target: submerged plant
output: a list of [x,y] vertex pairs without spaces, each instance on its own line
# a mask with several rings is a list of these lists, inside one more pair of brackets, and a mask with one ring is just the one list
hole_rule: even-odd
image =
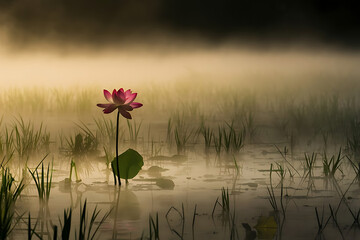
[[[122,88],[117,91],[114,89],[111,95],[109,91],[104,90],[104,95],[106,99],[109,103],[105,104],[97,104],[98,107],[104,108],[103,112],[106,114],[110,113],[117,109],[118,109],[117,116],[116,139],[116,162],[117,162],[116,166],[117,178],[119,186],[121,186],[120,173],[119,165],[118,160],[118,149],[119,127],[119,118],[120,114],[125,118],[130,119],[132,118],[129,112],[136,108],[143,106],[143,104],[134,101],[138,93],[133,93],[130,89],[125,92]],[[113,170],[115,185],[116,185],[115,171]]]

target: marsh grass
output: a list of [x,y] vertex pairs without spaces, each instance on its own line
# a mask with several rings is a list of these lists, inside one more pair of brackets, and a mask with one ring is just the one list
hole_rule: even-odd
[[0,239],[7,239],[10,234],[13,230],[18,221],[20,220],[21,216],[15,219],[15,206],[16,202],[19,197],[25,186],[22,179],[16,186],[15,180],[10,172],[9,168],[1,168],[1,175],[0,198]]
[[172,137],[173,131],[172,132],[173,127],[173,123],[172,118],[169,118],[167,124],[167,130],[166,141],[171,149],[172,142],[172,138],[173,139]]
[[156,217],[154,221],[154,219],[150,214],[149,217],[149,239],[152,240],[159,240],[160,238],[159,221],[158,217],[158,213],[156,213]]
[[[285,177],[285,172],[279,163],[278,165],[277,163],[278,169],[278,170],[274,170],[273,168],[273,164],[271,164],[270,169],[270,187],[267,187],[268,195],[268,200],[272,208],[275,213],[276,219],[279,225],[282,225],[279,223],[283,222],[278,215],[278,213],[281,213],[284,221],[286,214],[286,209],[284,205],[284,188],[283,181]],[[272,182],[272,173],[275,171],[280,177],[280,201],[279,199],[280,204],[278,202],[277,198],[275,194],[274,189]],[[279,209],[279,204],[280,206],[280,208]]]
[[280,148],[276,145],[274,145],[276,149],[281,156],[284,161],[299,175],[297,176],[301,176],[299,172],[298,171],[288,159],[287,157],[288,155],[288,148],[285,146],[283,150],[284,151],[280,150]]
[[213,137],[214,147],[215,147],[216,155],[219,157],[221,153],[222,148],[222,144],[223,140],[221,128],[219,126],[218,129],[218,135]]
[[192,239],[194,240],[195,238],[195,224],[196,216],[198,215],[197,210],[197,204],[195,204],[193,215],[192,224]]
[[92,135],[87,134],[83,135],[82,133],[77,133],[79,134],[74,135],[74,137],[70,137],[66,138],[66,146],[62,146],[61,145],[60,150],[65,156],[72,157],[81,158],[87,156],[91,154],[97,154],[98,150],[98,142],[97,138]]
[[150,155],[151,157],[155,157],[160,155],[162,150],[162,146],[161,143],[157,143],[153,141],[155,140],[152,140],[151,143],[151,150]]
[[34,123],[30,121],[25,122],[21,116],[13,121],[12,131],[10,131],[10,135],[14,134],[13,140],[9,140],[13,137],[8,135],[9,143],[14,143],[14,148],[20,158],[28,158],[32,155],[38,153],[42,150],[48,151],[50,143],[50,133],[43,127],[43,123],[40,124],[39,128],[35,128]]
[[[90,240],[94,239],[99,230],[101,226],[105,221],[111,212],[111,211],[108,212],[104,214],[102,218],[98,218],[101,211],[102,210],[97,210],[97,205],[94,209],[91,214],[90,219],[89,218],[89,213],[87,207],[87,200],[85,200],[84,205],[80,205],[80,217],[78,233],[75,230],[75,239],[80,240]],[[67,219],[71,219],[71,214],[66,216]],[[69,220],[67,220],[68,222],[67,223],[69,224]]]
[[316,162],[317,154],[314,152],[313,152],[310,157],[307,153],[304,153],[305,160],[304,175],[304,179],[308,177],[311,178],[313,175],[313,170],[315,166]]
[[344,156],[342,156],[342,151],[340,147],[338,154],[337,155],[333,155],[329,158],[326,153],[324,153],[323,158],[323,171],[325,176],[328,177],[334,177],[337,171],[339,171],[342,173],[343,173],[340,167],[342,163],[342,158],[343,160]]
[[219,201],[219,196],[216,200],[213,207],[212,213],[212,217],[214,217],[214,214],[217,206],[221,206],[220,207],[222,211],[222,215],[225,216],[229,216],[230,210],[230,201],[228,189],[229,188],[225,189],[224,186],[221,190],[221,204]]
[[353,120],[350,125],[350,128],[347,134],[347,147],[351,152],[356,160],[359,161],[360,159],[360,121],[354,120]]
[[355,174],[358,181],[360,180],[360,164],[358,161],[357,163],[353,161],[350,157],[346,155],[346,157],[350,163],[352,168],[353,169]]
[[142,120],[138,125],[135,120],[129,121],[127,118],[127,124],[129,136],[130,145],[134,145],[136,148],[137,142],[138,144],[139,134],[142,124]]
[[[47,156],[47,154],[32,172],[30,168],[28,168],[28,170],[32,177],[35,183],[38,193],[39,199],[42,201],[48,202],[50,195],[52,183],[53,169],[53,164],[51,164],[51,169],[50,166],[50,162],[47,167],[47,171],[45,173],[44,165],[43,161],[44,161]],[[39,167],[41,164],[41,174],[39,171]]]
[[187,129],[183,130],[178,126],[176,126],[174,130],[174,133],[175,141],[177,149],[177,153],[178,155],[185,154],[186,149],[186,145],[188,142],[188,141],[193,133],[193,132],[191,129],[190,131],[186,128]]
[[209,127],[206,127],[203,123],[200,128],[201,133],[204,139],[205,147],[205,151],[208,152],[209,152],[214,134],[213,130]]
[[63,217],[63,223],[59,217],[59,221],[61,230],[61,236],[62,240],[69,240],[70,238],[71,227],[72,213],[72,208],[70,208],[66,210],[64,208]]
[[[105,142],[106,145],[113,145],[115,144],[116,132],[116,125],[113,121],[109,119],[105,119],[104,115],[100,118],[94,118],[94,121],[97,127],[97,133],[96,135],[101,137],[101,140]],[[123,130],[118,129],[121,130],[119,131],[123,133]],[[123,134],[120,134],[120,136],[123,136]]]
[[257,127],[255,121],[255,115],[254,110],[250,109],[246,112],[245,116],[244,123],[243,122],[244,128],[243,132],[246,133],[250,141],[250,143],[252,142],[255,136],[257,131]]
[[[13,134],[13,130],[10,131],[6,126],[4,129],[4,131],[3,131],[2,126],[3,120],[3,116],[0,120],[0,159],[2,156],[2,162],[0,165],[1,166],[5,166],[10,162],[13,157],[15,152]],[[5,132],[5,134],[1,134],[3,133],[1,132]]]

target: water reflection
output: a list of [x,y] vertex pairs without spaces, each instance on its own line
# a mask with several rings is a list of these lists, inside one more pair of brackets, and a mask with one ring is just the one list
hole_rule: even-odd
[[131,239],[138,238],[142,235],[140,229],[142,229],[140,220],[141,214],[140,204],[137,197],[131,190],[126,187],[124,188],[120,188],[116,187],[114,193],[113,210],[109,216],[113,223],[113,232],[112,239]]

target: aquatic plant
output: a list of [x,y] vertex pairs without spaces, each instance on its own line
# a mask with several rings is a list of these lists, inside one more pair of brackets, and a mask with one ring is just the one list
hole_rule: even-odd
[[294,167],[288,159],[287,157],[288,149],[286,146],[284,147],[283,151],[281,150],[280,149],[277,145],[274,145],[277,150],[285,162],[300,176],[301,176],[297,169]]
[[99,141],[97,135],[90,130],[83,122],[82,125],[77,125],[81,130],[82,132],[76,134],[72,137],[73,136],[66,138],[66,142],[67,146],[63,146],[63,144],[60,145],[62,145],[60,149],[62,153],[66,156],[70,157],[81,158],[88,155],[92,155],[97,154],[98,150]]
[[149,217],[149,238],[150,240],[155,239],[153,240],[158,240],[160,239],[159,228],[158,213],[156,213],[156,218],[155,222],[153,218],[150,214]]
[[[96,236],[101,226],[109,216],[112,210],[105,213],[102,218],[99,218],[99,213],[100,215],[101,210],[97,210],[97,205],[94,209],[90,215],[87,204],[87,200],[86,198],[84,204],[80,203],[79,228],[77,232],[75,229],[75,240],[93,240]],[[61,239],[65,240],[74,239],[70,237],[72,222],[72,208],[70,208],[63,211],[63,223],[59,217],[61,232]],[[58,235],[57,231],[58,227],[55,225],[53,226],[54,232],[54,240],[57,239]]]
[[216,137],[214,134],[213,140],[215,148],[216,153],[218,157],[220,156],[222,147],[222,141],[223,137],[222,136],[222,132],[220,126],[218,128],[218,134]]
[[69,240],[70,238],[71,227],[72,213],[72,208],[70,208],[66,210],[64,208],[63,217],[63,224],[60,219],[59,217],[59,219],[61,230],[61,234],[62,240]]
[[[103,115],[101,118],[94,119],[94,121],[97,127],[97,136],[101,137],[101,139],[105,146],[106,145],[111,145],[115,144],[116,132],[116,126],[113,121],[109,119],[105,119]],[[119,131],[121,132],[125,131],[124,130],[120,128]],[[119,135],[122,136],[123,134]]]
[[[135,102],[134,101],[138,93],[133,93],[130,89],[125,92],[122,88],[117,91],[114,89],[112,94],[108,91],[104,89],[104,95],[106,99],[109,103],[107,104],[97,104],[98,107],[104,108],[103,112],[106,114],[110,113],[117,109],[118,109],[117,116],[116,139],[116,164],[118,176],[118,183],[121,187],[120,173],[118,159],[118,147],[119,125],[119,118],[120,114],[125,118],[130,119],[132,118],[129,112],[136,108],[143,106],[143,104]],[[116,181],[114,169],[113,171],[115,184],[116,186]]]
[[332,155],[330,159],[328,157],[326,153],[324,153],[323,158],[323,171],[325,176],[334,177],[336,172],[339,170],[341,173],[342,171],[340,168],[340,167],[342,163],[342,158],[343,160],[344,156],[342,156],[342,151],[340,147],[338,154],[336,155],[338,156]]
[[212,218],[214,215],[214,213],[217,206],[218,205],[220,206],[222,210],[222,214],[228,215],[230,212],[230,201],[229,197],[228,188],[226,189],[223,187],[222,186],[221,193],[221,204],[219,201],[219,196],[216,200],[213,207],[212,214]]
[[[100,220],[97,220],[98,217],[101,211],[102,210],[97,210],[97,205],[95,208],[92,213],[89,222],[89,217],[87,209],[87,200],[85,200],[84,205],[80,206],[80,224],[78,234],[78,236],[75,232],[75,239],[82,240],[89,240],[94,239],[100,227],[105,221],[109,215],[111,211],[107,212],[103,216]],[[98,221],[98,224],[96,228],[94,228],[95,226],[96,221]],[[70,214],[68,218],[72,219]]]
[[196,209],[197,211],[197,204],[195,204],[193,215],[192,226],[192,238],[195,239],[194,235],[195,233],[195,223],[196,215],[198,215]]
[[171,148],[172,142],[172,133],[173,123],[171,118],[168,119],[167,130],[167,134],[166,141],[169,145]]
[[306,174],[304,174],[304,178],[307,178],[309,176],[310,179],[313,175],[313,169],[315,166],[317,155],[314,151],[311,156],[311,157],[306,153],[304,153],[305,161],[305,166],[304,170]]
[[127,123],[130,140],[130,143],[135,145],[136,146],[138,139],[139,132],[142,124],[142,122],[137,126],[135,119],[133,123],[133,125],[127,118]]
[[[11,132],[6,126],[5,128],[5,133],[4,135],[0,134],[0,157],[3,157],[3,159],[0,165],[1,166],[6,166],[8,162],[10,162],[13,157],[15,152],[14,144],[13,131],[14,131],[12,128]],[[0,127],[1,129],[2,118],[0,120]]]
[[347,147],[351,152],[355,158],[355,160],[359,161],[360,155],[360,121],[354,120],[350,123],[349,132],[346,137],[347,139]]
[[70,169],[69,180],[71,183],[72,179],[72,173],[74,169],[75,174],[76,182],[80,182],[82,180],[79,177],[75,161],[72,158],[70,164]]
[[[48,202],[50,195],[52,180],[53,167],[52,165],[50,169],[50,162],[48,165],[46,173],[44,169],[44,164],[43,162],[47,156],[47,154],[32,172],[30,168],[28,168],[28,170],[32,177],[35,183],[38,193],[39,199],[42,201]],[[41,172],[40,175],[38,169],[40,165],[40,163],[41,165]]]
[[46,128],[44,128],[42,122],[37,130],[34,125],[31,121],[25,122],[22,117],[17,118],[19,119],[15,119],[13,126],[13,131],[14,135],[13,140],[14,148],[18,154],[19,158],[28,157],[32,154],[39,152],[39,150],[43,149],[48,150],[50,142],[50,133],[47,132]]
[[178,155],[183,154],[184,154],[185,150],[185,147],[187,143],[193,132],[192,130],[190,131],[188,131],[187,127],[185,130],[181,131],[181,128],[177,126],[176,125],[174,132],[175,141],[177,149],[177,151]]
[[[274,170],[273,168],[273,164],[271,164],[270,169],[270,187],[267,187],[267,190],[269,195],[268,200],[273,209],[276,214],[276,220],[280,223],[281,221],[279,216],[277,216],[277,213],[281,212],[283,216],[284,219],[286,215],[286,209],[284,205],[284,191],[283,180],[285,176],[285,175],[284,171],[280,164],[277,164],[278,168],[278,170]],[[278,175],[279,175],[281,179],[280,184],[280,205],[281,209],[279,209],[274,189],[272,182],[272,172],[275,171],[276,171]],[[280,171],[280,173],[277,172]]]
[[122,88],[117,91],[114,89],[111,95],[109,91],[105,90],[104,91],[104,95],[106,99],[109,103],[105,104],[97,104],[98,107],[104,108],[103,112],[106,114],[110,113],[117,109],[120,114],[125,118],[130,119],[132,118],[130,113],[129,112],[136,108],[143,106],[143,104],[134,101],[137,95],[137,93],[133,93],[130,89],[126,91],[124,91],[123,88]]
[[346,157],[349,161],[356,175],[357,180],[359,181],[360,179],[360,163],[355,163],[350,157],[346,155]]
[[144,164],[143,161],[143,157],[136,151],[132,149],[128,149],[127,151],[116,157],[114,159],[111,163],[112,168],[115,175],[122,178],[126,180],[126,183],[128,183],[128,179],[131,179],[135,177],[141,169]]
[[235,153],[240,151],[243,147],[246,134],[246,130],[244,126],[241,131],[236,131],[233,122],[230,124],[226,122],[227,128],[225,127],[219,127],[219,128],[222,133],[223,141],[223,146],[227,154],[231,151]]
[[10,172],[9,168],[1,168],[1,174],[0,197],[0,239],[5,240],[7,238],[14,228],[19,219],[14,219],[15,209],[15,204],[17,200],[24,188],[23,180],[20,181],[18,185],[15,184],[15,180]]
[[206,127],[203,123],[200,128],[201,134],[203,135],[204,139],[205,147],[205,151],[208,152],[210,148],[214,134],[212,129],[210,127]]

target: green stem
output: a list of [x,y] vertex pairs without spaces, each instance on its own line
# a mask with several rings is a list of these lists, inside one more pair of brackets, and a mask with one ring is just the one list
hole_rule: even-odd
[[118,176],[118,180],[119,186],[121,186],[120,173],[119,169],[118,154],[118,143],[119,127],[119,119],[120,111],[118,111],[117,114],[117,121],[116,136],[116,164]]

